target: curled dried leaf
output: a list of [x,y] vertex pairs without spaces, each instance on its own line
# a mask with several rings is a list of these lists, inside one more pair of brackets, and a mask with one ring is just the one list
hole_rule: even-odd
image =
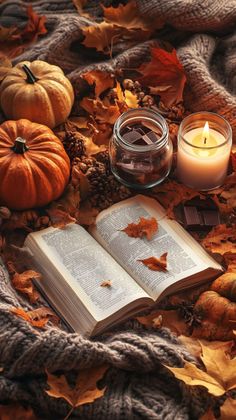
[[151,270],[156,271],[167,271],[167,255],[168,253],[166,252],[160,256],[160,258],[155,257],[151,257],[144,259],[139,259],[138,261],[142,262],[145,265]]
[[21,308],[18,308],[14,307],[10,309],[10,311],[19,317],[20,317],[31,324],[33,326],[39,328],[44,328],[44,327],[50,319],[51,320],[58,325],[59,319],[57,316],[50,308],[46,307],[41,307],[31,311],[25,311]]
[[131,223],[125,228],[121,230],[126,233],[129,237],[140,238],[144,237],[145,235],[148,240],[151,240],[155,233],[157,232],[158,228],[158,224],[157,220],[153,217],[151,219],[147,219],[143,217],[140,217],[140,221],[137,223]]
[[14,264],[10,261],[7,265],[7,266],[9,273],[12,277],[11,278],[12,285],[13,285],[15,289],[22,293],[27,295],[31,303],[32,303],[36,302],[39,298],[40,296],[33,283],[33,280],[41,280],[41,274],[37,272],[32,270],[28,270],[21,273],[18,273],[15,269]]
[[101,287],[105,287],[109,288],[113,285],[112,284],[111,280],[104,280],[100,285]]

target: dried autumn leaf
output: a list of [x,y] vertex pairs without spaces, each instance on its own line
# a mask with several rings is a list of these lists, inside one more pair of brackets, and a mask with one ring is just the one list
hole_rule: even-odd
[[11,262],[11,265],[8,264],[8,270],[10,266],[10,274],[12,273],[13,274],[11,280],[12,284],[16,290],[28,296],[31,303],[32,303],[36,302],[39,298],[40,296],[33,283],[33,280],[41,280],[41,274],[37,272],[32,270],[28,270],[21,273],[19,273],[15,270],[14,272],[14,266]]
[[102,287],[106,287],[110,288],[112,285],[112,284],[111,280],[105,280],[99,285]]
[[130,91],[129,90],[125,90],[124,94],[125,98],[125,101],[128,107],[131,108],[138,108],[139,106],[138,100],[137,96]]
[[[187,384],[192,386],[199,385],[204,386],[212,394],[216,396],[220,396],[231,389],[236,388],[236,358],[230,359],[225,350],[225,344],[220,348],[214,350],[209,348],[201,342],[202,354],[201,358],[206,368],[206,372],[199,369],[194,365],[192,363],[186,362],[183,368],[174,368],[166,366],[178,379],[183,380]],[[229,348],[230,350],[231,343],[230,342]]]
[[11,419],[18,420],[37,420],[37,418],[31,408],[25,408],[20,405],[16,403],[15,404],[7,405],[0,405],[0,419],[3,420],[13,420]]
[[[151,327],[156,328],[165,327],[176,333],[178,335],[183,334],[187,334],[187,325],[184,320],[180,316],[179,312],[176,310],[159,310],[151,313],[145,316],[139,317],[137,317],[137,319],[141,324],[146,326],[147,327]],[[161,318],[161,325],[160,322],[160,316]]]
[[48,208],[50,209],[46,209],[47,214],[48,214],[52,223],[52,226],[56,228],[65,228],[66,225],[71,223],[75,223],[76,221],[77,220],[73,217],[67,212],[58,208]]
[[74,5],[77,9],[80,15],[88,18],[89,17],[91,16],[86,12],[83,10],[87,3],[87,0],[72,0]]
[[126,233],[129,237],[140,238],[144,237],[145,235],[148,240],[151,240],[154,234],[157,232],[158,228],[158,224],[157,220],[153,217],[151,219],[147,219],[143,217],[140,217],[140,221],[137,223],[132,223],[128,224],[126,228],[122,229],[122,231]]
[[216,420],[216,419],[211,408],[210,407],[203,416],[200,416],[202,417],[198,420]]
[[227,252],[236,253],[236,228],[234,225],[230,227],[229,227],[224,224],[220,224],[212,229],[204,239],[202,240],[202,244],[205,248],[213,253],[218,253],[222,255]]
[[236,406],[236,399],[231,399],[233,398],[228,397],[220,408],[221,414],[220,420],[235,420]]
[[136,260],[141,262],[145,265],[151,270],[156,271],[167,271],[167,255],[168,253],[166,252],[160,256],[160,258],[155,257],[151,257],[144,259],[143,259]]
[[86,97],[84,97],[80,102],[80,106],[88,112],[88,113],[93,115],[96,121],[100,123],[105,123],[114,124],[120,114],[120,110],[118,104],[110,105],[112,104],[105,105],[101,99],[93,99]]
[[165,105],[169,107],[176,103],[180,103],[183,99],[183,92],[186,80],[186,78],[182,64],[179,62],[175,48],[170,52],[164,50],[158,47],[151,49],[151,61],[147,63],[144,63],[136,70],[142,74],[138,79],[141,84],[145,86],[152,86],[165,87],[164,91],[160,92],[161,98]]
[[236,209],[236,173],[233,173],[227,177],[225,181],[223,186],[211,192],[208,192],[212,194],[212,199],[218,207],[221,214],[229,215],[230,214]]
[[7,57],[11,58],[15,57],[23,52],[28,45],[36,41],[39,35],[43,35],[48,32],[45,26],[46,18],[45,16],[39,16],[33,9],[31,5],[27,7],[27,11],[28,20],[26,26],[22,29],[16,27],[6,28],[0,27],[0,47],[1,53],[4,53]]
[[90,71],[82,74],[81,77],[88,82],[89,85],[93,85],[95,89],[95,96],[98,97],[101,93],[110,88],[114,88],[114,76],[110,73],[104,71],[98,70],[92,70]]
[[45,391],[48,395],[54,398],[63,398],[74,408],[85,404],[90,403],[103,396],[106,388],[101,389],[101,390],[97,388],[97,383],[104,375],[108,368],[108,365],[101,365],[103,366],[86,369],[79,371],[78,378],[77,376],[75,387],[71,388],[66,379],[64,375],[58,377],[47,372],[47,383],[50,387],[50,389]]
[[129,29],[139,29],[150,32],[160,28],[162,26],[157,27],[154,22],[152,22],[150,18],[146,20],[138,14],[138,8],[135,0],[130,0],[126,5],[121,4],[117,7],[106,7],[102,5],[103,10],[104,14],[104,18],[107,22],[111,22]]
[[167,215],[170,217],[175,217],[173,211],[174,207],[175,207],[181,203],[183,203],[188,200],[190,200],[195,197],[199,197],[204,200],[206,197],[197,191],[183,185],[175,181],[166,181],[166,182],[151,189],[151,196],[157,199],[167,210]]
[[84,201],[81,205],[77,215],[76,217],[79,224],[89,226],[94,224],[95,222],[96,217],[98,214],[98,210],[92,207],[90,203],[88,201]]
[[59,319],[56,315],[50,308],[46,307],[41,307],[34,310],[25,312],[22,308],[18,308],[14,307],[10,309],[10,311],[19,317],[23,318],[24,320],[28,322],[33,326],[39,328],[44,328],[44,327],[50,319],[51,320],[55,322],[53,323],[58,323]]

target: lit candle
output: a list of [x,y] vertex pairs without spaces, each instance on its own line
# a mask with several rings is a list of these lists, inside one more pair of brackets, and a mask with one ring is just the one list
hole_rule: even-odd
[[225,119],[216,114],[204,112],[206,113],[198,113],[190,115],[184,119],[180,126],[178,137],[177,170],[178,179],[186,185],[199,190],[208,190],[216,188],[222,185],[227,174],[227,170],[232,142],[232,131],[230,126]]

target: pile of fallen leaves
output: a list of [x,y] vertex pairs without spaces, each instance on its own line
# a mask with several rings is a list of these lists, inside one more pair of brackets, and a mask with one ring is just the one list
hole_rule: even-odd
[[[109,169],[108,145],[116,118],[129,108],[148,107],[162,114],[168,122],[171,138],[175,147],[178,125],[186,114],[183,104],[183,92],[186,80],[183,69],[177,58],[176,51],[169,46],[165,50],[158,45],[151,48],[149,60],[136,69],[118,69],[111,71],[94,70],[82,72],[75,85],[76,100],[72,115],[65,123],[55,129],[55,133],[62,141],[71,161],[72,170],[70,183],[62,197],[44,208],[20,212],[11,211],[5,207],[0,207],[0,221],[1,225],[0,250],[8,266],[12,284],[16,290],[34,305],[34,309],[27,311],[20,307],[11,307],[12,316],[19,316],[36,328],[45,328],[49,322],[57,326],[60,320],[43,302],[33,283],[34,278],[40,279],[40,274],[26,269],[27,263],[24,251],[19,249],[29,232],[51,226],[62,227],[73,221],[87,226],[93,223],[99,211],[135,193],[117,182]],[[179,184],[175,179],[174,167],[170,179],[148,192],[166,208],[170,217],[176,217],[175,208],[197,196],[204,200],[210,197],[218,207],[222,223],[203,236],[195,232],[194,236],[209,251],[224,263],[227,271],[211,284],[184,294],[173,296],[163,303],[163,309],[156,310],[146,316],[138,317],[138,321],[148,328],[157,329],[164,326],[170,328],[201,361],[199,368],[189,362],[181,369],[167,367],[178,378],[190,386],[203,386],[211,394],[216,397],[216,401],[202,419],[214,419],[220,409],[221,419],[235,419],[236,404],[234,399],[236,386],[235,367],[235,355],[236,289],[236,154],[233,150],[231,158],[231,171],[223,186],[216,190],[203,194]],[[151,38],[158,29],[151,20],[145,21],[138,16],[135,1],[131,0],[126,4],[120,4],[117,8],[100,5],[104,19],[82,28],[83,38],[81,44],[88,49],[111,57],[122,42],[131,45]],[[8,26],[0,25],[0,81],[11,66],[11,59],[20,54],[40,36],[46,34],[46,18],[38,14],[29,6],[19,13],[17,24],[12,25],[10,16]],[[69,404],[67,419],[76,407],[92,402],[103,396],[105,389],[97,386],[97,382],[104,376],[108,366],[80,371],[74,385],[70,386],[64,374],[58,377],[47,372],[47,382],[50,388],[44,391],[53,398],[64,398]],[[157,228],[155,221],[140,220],[139,224],[132,224],[123,229],[129,236],[151,239]],[[0,407],[1,418],[17,418],[34,419],[33,411],[16,405]],[[167,270],[167,253],[154,260],[152,256],[139,262],[147,265],[152,270]],[[73,0],[79,14],[93,19],[83,8],[87,1]],[[212,340],[232,340],[229,342],[198,342],[197,338]],[[102,283],[101,287],[111,287],[108,279]]]

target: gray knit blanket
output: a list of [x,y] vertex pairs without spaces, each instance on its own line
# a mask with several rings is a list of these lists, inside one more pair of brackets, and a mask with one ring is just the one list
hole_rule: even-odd
[[[0,375],[0,404],[16,402],[31,405],[39,418],[60,419],[66,416],[70,408],[65,400],[49,397],[46,393],[46,375],[44,371],[66,373],[73,380],[74,375],[81,369],[107,363],[110,367],[104,380],[107,387],[104,397],[97,400],[93,403],[81,406],[72,413],[71,418],[86,419],[125,419],[181,420],[188,419],[199,419],[206,410],[209,403],[209,397],[204,389],[190,388],[175,379],[163,365],[181,367],[185,361],[197,362],[168,329],[148,330],[132,319],[108,334],[90,340],[50,325],[44,331],[33,328],[26,322],[10,313],[9,308],[13,306],[31,307],[11,286],[6,270],[1,265],[0,272],[0,366],[3,370]],[[191,111],[208,110],[221,114],[231,123],[236,140],[236,0],[149,0],[136,0],[139,11],[146,19],[150,17],[156,21],[157,28],[166,24],[160,31],[158,39],[139,43],[118,44],[111,59],[94,58],[91,54],[83,53],[78,46],[82,38],[81,26],[94,24],[89,18],[80,16],[70,0],[40,0],[32,2],[35,11],[46,16],[48,33],[31,46],[14,61],[41,59],[60,66],[68,76],[75,87],[79,73],[93,67],[111,69],[122,67],[134,67],[147,58],[150,53],[150,46],[159,39],[168,40],[176,47],[178,56],[184,67],[187,76],[186,105]],[[4,16],[30,3],[27,1],[7,0],[0,5],[0,24],[4,24]],[[102,16],[98,1],[87,1],[86,9],[95,17]]]

